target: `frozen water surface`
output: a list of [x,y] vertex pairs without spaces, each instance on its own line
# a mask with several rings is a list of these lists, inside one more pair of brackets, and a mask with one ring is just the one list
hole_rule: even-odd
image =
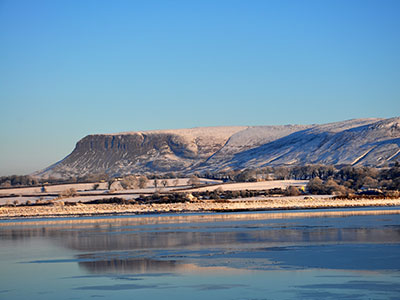
[[286,212],[162,215],[1,221],[0,226],[0,299],[88,299],[95,298],[118,299],[289,299],[400,299],[400,208],[379,209],[326,210]]

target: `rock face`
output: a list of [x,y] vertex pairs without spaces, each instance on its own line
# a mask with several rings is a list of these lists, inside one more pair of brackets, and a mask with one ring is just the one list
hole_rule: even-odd
[[238,127],[210,127],[187,129],[121,133],[115,134],[89,135],[78,142],[73,152],[61,161],[35,174],[39,176],[54,176],[58,177],[81,176],[93,173],[106,173],[110,175],[121,175],[133,173],[158,172],[181,172],[185,173],[250,168],[266,166],[317,164],[342,164],[376,166],[382,166],[400,159],[400,117],[388,119],[358,119],[320,125],[298,125]]

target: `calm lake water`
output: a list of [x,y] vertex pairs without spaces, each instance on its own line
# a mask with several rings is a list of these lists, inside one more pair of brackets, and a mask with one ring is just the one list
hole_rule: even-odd
[[400,208],[387,209],[329,210],[284,212],[134,216],[12,221],[0,221],[0,299],[90,299],[94,298],[117,299],[234,299],[400,299]]

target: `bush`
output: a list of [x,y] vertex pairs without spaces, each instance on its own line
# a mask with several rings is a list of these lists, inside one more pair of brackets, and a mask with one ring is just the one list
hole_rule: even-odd
[[322,180],[318,177],[315,177],[309,181],[306,188],[312,194],[326,194],[326,190]]
[[77,196],[77,192],[75,188],[68,188],[70,189],[66,189],[62,191],[59,195],[60,198],[66,198],[73,197]]
[[148,178],[145,176],[140,176],[138,180],[138,185],[140,189],[146,188],[148,182]]
[[187,182],[187,184],[192,186],[193,187],[198,186],[196,185],[200,185],[200,179],[196,176],[194,175],[193,174]]
[[138,188],[139,184],[139,182],[136,176],[132,175],[128,175],[123,178],[120,183],[124,189],[134,189]]
[[290,186],[286,188],[285,193],[286,196],[296,196],[301,195],[301,191],[296,187],[294,186]]
[[117,197],[113,197],[111,198],[107,198],[94,200],[86,202],[86,204],[126,204],[133,203],[136,201],[132,200],[128,200],[121,198]]
[[114,181],[110,184],[109,185],[109,191],[112,192],[118,191],[123,189],[123,188],[120,182],[118,181]]

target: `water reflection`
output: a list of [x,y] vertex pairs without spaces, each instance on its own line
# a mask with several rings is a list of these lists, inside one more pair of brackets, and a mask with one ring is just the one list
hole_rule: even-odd
[[393,208],[383,209],[369,209],[357,208],[353,210],[346,209],[344,210],[327,210],[297,211],[283,212],[279,211],[265,212],[235,213],[215,213],[193,214],[174,214],[170,215],[166,214],[155,215],[155,214],[147,216],[143,215],[133,216],[103,217],[92,217],[74,218],[70,219],[66,218],[57,219],[22,220],[0,221],[0,226],[31,226],[54,225],[58,225],[64,228],[70,228],[77,225],[82,228],[85,227],[91,227],[93,223],[97,228],[111,226],[111,224],[120,224],[117,226],[136,225],[134,226],[157,224],[165,224],[172,223],[177,224],[219,222],[247,220],[267,220],[280,219],[303,218],[338,217],[390,215],[396,215],[400,214],[400,209]]
[[[107,218],[91,218],[72,220],[58,220],[0,223],[0,269],[14,271],[0,274],[0,295],[8,299],[27,299],[38,285],[37,299],[54,299],[55,294],[51,294],[52,285],[69,290],[59,299],[79,298],[84,299],[95,296],[108,297],[113,291],[113,299],[129,299],[133,290],[136,298],[157,299],[164,297],[178,299],[203,299],[213,294],[213,299],[262,299],[267,294],[273,299],[301,298],[306,299],[367,299],[387,299],[400,293],[397,283],[400,266],[399,252],[400,236],[400,210],[376,210],[372,211],[350,211],[271,213],[218,214]],[[21,280],[32,286],[25,288],[25,294],[18,294]],[[34,283],[37,270],[41,270],[41,277]],[[47,283],[44,287],[40,285],[39,279]]]
[[[389,211],[369,211],[347,212],[310,212],[238,214],[224,215],[207,215],[98,219],[88,219],[73,223],[58,221],[22,223],[0,227],[0,238],[4,241],[8,240],[17,241],[34,239],[39,237],[59,246],[79,252],[75,259],[86,271],[95,273],[110,272],[130,273],[145,272],[176,272],[194,265],[201,267],[217,266],[222,267],[229,267],[228,259],[233,268],[253,269],[259,267],[266,269],[276,268],[280,264],[270,262],[270,260],[298,267],[311,266],[315,267],[346,268],[342,262],[331,263],[335,255],[343,255],[343,246],[336,248],[337,244],[343,245],[364,244],[388,244],[399,243],[400,239],[399,210]],[[357,251],[352,248],[347,256],[350,260],[342,260],[355,266],[369,269],[359,262],[359,258],[368,258],[369,250]],[[336,253],[325,253],[321,245],[334,245],[328,248]],[[308,258],[310,249],[313,249],[313,261]],[[390,254],[390,246],[380,252]],[[245,258],[248,264],[242,263]]]
[[142,273],[149,273],[154,272],[158,273],[171,272],[175,272],[184,267],[178,263],[174,260],[158,260],[147,258],[115,258],[103,260],[98,260],[98,256],[91,254],[89,255],[78,256],[78,258],[89,258],[89,261],[79,261],[79,266],[84,269],[90,273],[100,274],[105,273],[111,273],[126,274],[135,273],[133,274]]
[[194,227],[190,231],[142,232],[116,234],[112,231],[89,234],[85,231],[61,231],[57,229],[49,229],[45,230],[37,229],[8,229],[1,232],[1,239],[23,240],[28,238],[41,237],[49,238],[53,242],[68,248],[81,251],[110,251],[144,249],[159,249],[215,247],[225,245],[261,243],[268,243],[272,245],[284,243],[288,244],[299,243],[392,243],[400,241],[400,228],[369,229],[359,228],[324,228],[274,229],[259,227],[261,228],[244,228],[240,231],[236,228],[225,228],[226,231],[216,232],[196,232]]
[[[322,213],[248,214],[237,214],[222,222],[228,216],[222,215],[190,216],[186,217],[176,216],[171,217],[141,218],[92,219],[62,222],[61,221],[42,222],[17,223],[13,226],[9,223],[4,226],[0,226],[0,240],[22,241],[40,237],[67,248],[82,251],[110,251],[152,249],[175,249],[216,247],[240,244],[266,244],[270,246],[284,244],[349,243],[396,243],[400,241],[400,225],[398,221],[400,216],[392,211],[385,211],[386,216],[376,215],[376,211],[363,211],[350,214],[342,212]],[[314,218],[304,217],[306,215]]]

